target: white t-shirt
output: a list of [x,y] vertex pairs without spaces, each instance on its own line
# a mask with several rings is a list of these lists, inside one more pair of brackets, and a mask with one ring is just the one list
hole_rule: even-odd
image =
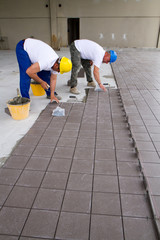
[[47,44],[39,40],[30,38],[27,38],[24,43],[24,50],[27,52],[32,63],[34,63],[38,62],[40,67],[40,71],[44,70],[49,71],[50,71],[55,74],[59,73],[55,71],[53,71],[52,67],[56,61],[59,57],[58,56],[52,48]]
[[81,58],[84,59],[92,60],[94,65],[100,68],[100,66],[103,60],[103,58],[105,54],[105,50],[98,44],[90,40],[83,39],[81,40],[74,40],[75,46],[80,53],[81,54]]

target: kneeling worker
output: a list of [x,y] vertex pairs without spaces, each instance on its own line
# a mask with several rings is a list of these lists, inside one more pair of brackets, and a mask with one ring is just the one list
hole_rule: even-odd
[[41,84],[42,88],[46,91],[47,97],[51,99],[51,102],[55,101],[58,103],[59,101],[55,92],[56,83],[57,79],[57,75],[60,71],[61,74],[68,72],[72,69],[72,63],[68,58],[64,57],[60,58],[52,48],[48,44],[36,39],[29,38],[20,41],[16,47],[16,53],[19,66],[20,74],[20,89],[22,97],[30,98],[29,93],[31,78],[37,82]]
[[102,83],[101,84],[99,70],[101,63],[110,63],[115,62],[117,58],[117,54],[115,51],[111,50],[107,52],[98,44],[90,40],[84,39],[80,40],[76,40],[70,45],[70,49],[72,65],[72,69],[71,78],[68,82],[68,84],[71,88],[70,87],[70,92],[74,94],[78,94],[80,93],[77,88],[77,79],[78,73],[82,65],[86,74],[87,79],[88,83],[87,86],[96,87],[95,83],[92,78],[91,73],[91,66],[94,65],[94,69],[93,71],[94,77],[97,82],[99,86],[102,90],[106,91],[106,89]]

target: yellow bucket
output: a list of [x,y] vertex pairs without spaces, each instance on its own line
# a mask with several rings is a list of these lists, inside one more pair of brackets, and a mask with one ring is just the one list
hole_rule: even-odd
[[[30,103],[30,99],[27,99],[26,97],[26,102],[21,104],[14,105],[13,103],[13,99],[7,102],[7,105],[9,109],[11,115],[14,120],[22,120],[28,117],[29,115]],[[23,99],[25,99],[24,97]]]
[[41,96],[45,95],[45,91],[40,84],[36,83],[31,83],[30,86],[31,84],[31,88],[34,96]]

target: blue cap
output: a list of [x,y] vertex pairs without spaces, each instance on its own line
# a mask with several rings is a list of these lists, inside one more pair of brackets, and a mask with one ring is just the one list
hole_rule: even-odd
[[117,53],[115,51],[111,50],[109,51],[110,53],[110,63],[113,62],[115,62],[117,59]]

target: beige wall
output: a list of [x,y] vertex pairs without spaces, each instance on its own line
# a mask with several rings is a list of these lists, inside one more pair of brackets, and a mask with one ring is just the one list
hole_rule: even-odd
[[[0,0],[0,38],[2,37],[6,37],[8,42],[7,45],[9,49],[15,49],[16,45],[18,41],[24,38],[30,37],[32,36],[38,39],[40,39],[50,44],[51,43],[50,26],[50,18],[49,1],[47,0]],[[46,4],[48,4],[48,8],[47,9]],[[1,45],[1,40],[0,42],[0,47]]]
[[[62,27],[62,24],[67,27],[67,18],[80,18],[80,39],[85,38],[93,40],[106,47],[156,47],[157,43],[160,21],[160,0],[80,0],[57,0],[57,18],[59,22],[61,22],[61,26],[57,25],[60,38],[60,35],[64,46],[68,44],[66,36],[67,36],[67,29]],[[61,7],[58,5],[61,4]]]
[[[32,36],[46,42],[56,48],[60,46],[68,46],[67,18],[80,18],[80,38],[85,38],[93,40],[105,47],[156,47],[157,43],[160,21],[160,0],[0,0],[0,49],[3,44],[1,40],[5,39],[7,42],[6,46],[10,49],[14,49],[17,42],[21,39]],[[160,41],[158,46],[160,47]]]

